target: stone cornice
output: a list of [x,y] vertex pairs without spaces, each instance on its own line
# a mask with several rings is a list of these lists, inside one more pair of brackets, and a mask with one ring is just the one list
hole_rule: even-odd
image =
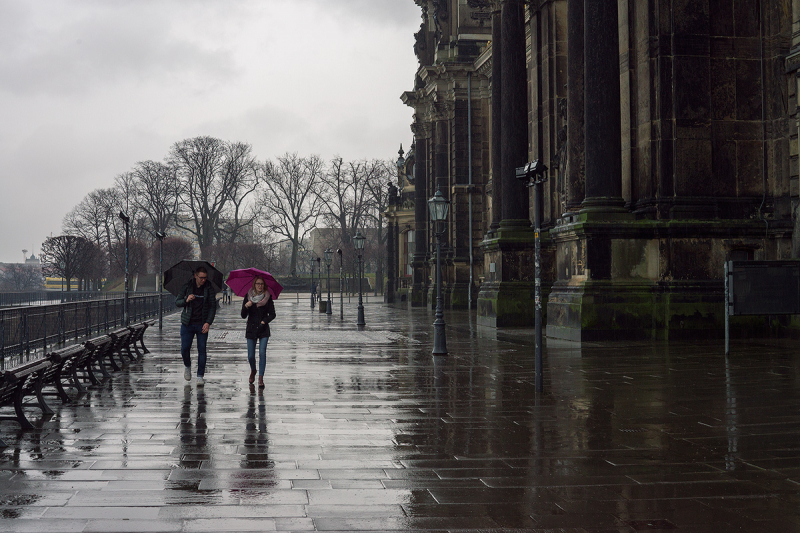
[[484,76],[490,79],[492,72],[492,44],[490,43],[486,50],[478,57],[474,63],[474,69],[477,74]]

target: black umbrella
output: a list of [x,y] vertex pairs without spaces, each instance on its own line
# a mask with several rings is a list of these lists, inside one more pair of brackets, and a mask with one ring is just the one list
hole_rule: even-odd
[[201,260],[182,260],[168,269],[164,273],[164,289],[176,296],[180,290],[192,277],[198,267],[202,266],[206,268],[208,276],[207,282],[210,283],[215,292],[220,292],[223,286],[223,274],[208,262]]

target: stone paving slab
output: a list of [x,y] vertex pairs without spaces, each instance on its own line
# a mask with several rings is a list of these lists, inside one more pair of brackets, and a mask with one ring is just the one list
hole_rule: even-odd
[[243,328],[238,305],[222,307],[210,335],[206,386],[184,382],[179,352],[178,315],[166,316],[164,330],[149,329],[145,341],[151,352],[68,405],[54,405],[55,416],[37,420],[35,430],[22,431],[12,422],[0,422],[0,438],[10,446],[0,451],[0,531],[282,531],[358,531],[630,533],[640,531],[731,532],[800,532],[800,357],[792,341],[734,341],[732,356],[724,358],[721,343],[548,343],[545,350],[545,393],[535,394],[532,331],[479,328],[466,312],[446,312],[449,357],[431,357],[433,313],[425,309],[394,308],[374,302],[366,305],[367,328],[360,332],[355,325],[355,301],[345,304],[345,320],[325,315],[290,298],[279,301],[268,350],[268,369],[264,391],[249,387]]

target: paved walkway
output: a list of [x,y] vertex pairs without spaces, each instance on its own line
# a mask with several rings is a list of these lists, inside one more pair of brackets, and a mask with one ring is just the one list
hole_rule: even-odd
[[533,347],[527,332],[493,335],[470,326],[466,313],[447,313],[448,333],[450,356],[436,361],[430,356],[433,316],[429,311],[391,308],[374,302],[366,305],[367,329],[360,332],[355,328],[355,299],[345,307],[345,321],[319,313],[290,297],[279,301],[269,348],[267,386],[263,392],[249,388],[243,334],[237,304],[223,308],[212,330],[206,387],[184,382],[178,347],[178,315],[167,317],[163,334],[151,329],[145,340],[152,352],[72,404],[56,407],[56,414],[33,431],[19,432],[15,424],[0,422],[0,437],[10,445],[0,453],[0,531],[263,531],[602,532],[669,531],[702,532],[800,532],[800,357],[792,342],[735,343],[732,357],[723,358],[721,341],[667,346],[638,343],[548,346],[545,355],[545,395],[534,394]]

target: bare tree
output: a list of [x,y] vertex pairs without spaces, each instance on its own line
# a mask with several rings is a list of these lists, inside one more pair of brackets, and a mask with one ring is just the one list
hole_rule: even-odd
[[97,244],[87,239],[82,248],[81,253],[76,268],[75,276],[78,280],[78,288],[84,290],[89,290],[90,286],[94,288],[101,288],[102,279],[107,271],[107,253]]
[[67,292],[71,288],[70,280],[77,277],[81,272],[86,254],[91,252],[93,244],[82,236],[63,235],[55,237],[46,238],[41,248],[40,259],[45,270],[52,275],[60,276],[67,280]]
[[125,172],[115,177],[115,187],[113,191],[113,215],[111,219],[115,242],[124,241],[125,233],[125,224],[119,216],[120,211],[130,218],[129,229],[130,239],[150,239],[150,232],[145,221],[146,216],[137,200],[138,190],[138,181],[136,175],[132,172]]
[[322,186],[318,192],[319,200],[322,206],[322,217],[327,226],[337,228],[340,233],[340,243],[349,250],[352,237],[359,228],[363,227],[369,208],[369,197],[367,183],[366,163],[360,162],[345,162],[340,158],[335,158],[331,162],[327,172],[322,177]]
[[15,291],[23,291],[40,290],[43,286],[42,270],[40,265],[15,263],[3,265],[0,269],[0,287],[2,290]]
[[374,289],[376,295],[383,290],[384,265],[386,260],[386,241],[389,233],[384,231],[383,220],[383,214],[388,207],[389,197],[389,184],[394,168],[394,163],[382,160],[372,160],[364,163],[364,182],[368,193],[370,209],[366,212],[370,221],[370,225],[376,229],[370,244],[375,249],[371,250],[375,265],[376,281]]
[[[166,237],[163,242],[163,248],[162,265],[165,270],[182,260],[187,259],[194,259],[194,250],[190,241],[181,237]],[[151,256],[155,264],[158,264],[159,243],[156,243],[151,249]]]
[[226,195],[220,188],[217,178],[222,167],[223,149],[223,141],[210,137],[198,137],[178,142],[172,146],[169,157],[172,164],[176,166],[184,191],[181,203],[192,219],[190,224],[185,224],[179,219],[176,225],[193,233],[196,237],[201,250],[213,244],[215,231]]
[[110,267],[110,257],[107,253],[116,238],[116,232],[114,227],[118,202],[118,193],[113,189],[96,189],[90,193],[74,208],[66,215],[62,224],[64,233],[68,235],[81,236],[94,243],[104,253],[97,255],[96,260],[101,262],[102,267],[97,279],[101,279]]
[[178,202],[181,190],[175,167],[158,162],[149,160],[136,163],[131,173],[133,180],[132,184],[133,202],[146,219],[152,232],[159,232],[166,233],[175,220],[178,209]]
[[[339,240],[341,248],[351,257],[355,255],[351,240],[357,231],[367,234],[366,228],[377,228],[378,234],[381,233],[380,213],[385,209],[385,199],[387,195],[385,190],[381,201],[381,189],[384,183],[388,181],[388,168],[385,162],[380,160],[344,162],[340,157],[331,162],[328,170],[323,179],[324,186],[320,192],[320,200],[323,205],[323,219],[329,227],[336,228],[340,235]],[[376,245],[368,241],[368,248],[364,253],[365,260],[375,255],[368,250]],[[377,274],[382,277],[382,262],[375,261]]]
[[209,258],[213,258],[216,268],[224,273],[228,272],[235,269],[253,267],[264,270],[268,268],[267,256],[264,248],[261,244],[251,243],[231,243],[226,242],[209,247],[207,253]]
[[[130,276],[146,273],[149,254],[149,247],[141,239],[130,239],[128,247],[128,272]],[[111,248],[111,255],[115,258],[111,273],[112,277],[120,277],[124,276],[125,270],[125,242],[124,239],[114,243]]]
[[320,215],[321,197],[317,193],[324,171],[324,164],[320,157],[314,155],[303,158],[287,153],[274,162],[268,160],[262,167],[265,188],[262,192],[259,203],[264,209],[264,216],[260,219],[262,226],[271,237],[278,235],[285,237],[292,243],[292,253],[289,267],[291,276],[296,274],[298,252],[308,231],[314,227]]
[[252,226],[257,210],[248,207],[246,201],[255,191],[259,182],[257,170],[257,164],[250,145],[245,143],[226,143],[222,171],[223,182],[227,191],[228,200],[222,213],[223,217],[217,230],[216,242],[227,242],[232,243],[242,240],[243,236],[247,240],[251,240],[251,235],[246,236],[242,233],[248,228],[252,231]]
[[176,169],[182,188],[181,205],[187,216],[188,222],[178,218],[177,225],[195,235],[203,255],[208,247],[223,240],[234,242],[241,237],[242,228],[252,223],[253,215],[246,211],[246,200],[255,190],[258,179],[250,145],[242,143],[228,143],[219,139],[205,136],[180,141],[172,146],[168,160]]

